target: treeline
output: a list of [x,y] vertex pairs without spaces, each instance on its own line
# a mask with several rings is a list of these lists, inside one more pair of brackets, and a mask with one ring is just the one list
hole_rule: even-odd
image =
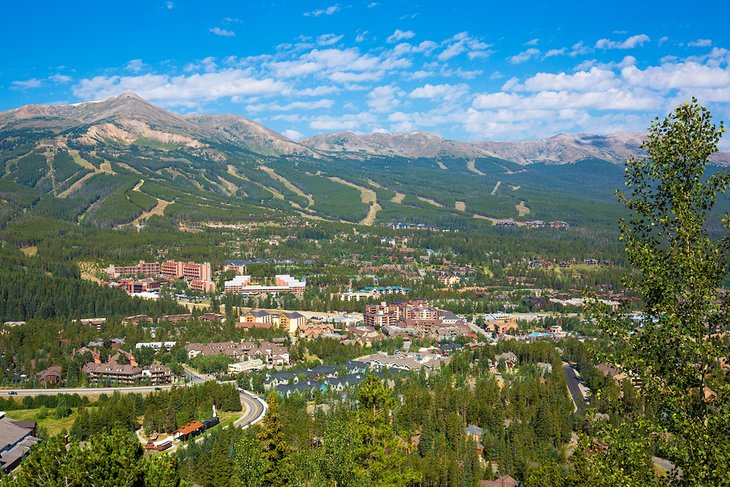
[[94,435],[83,441],[72,439],[67,445],[62,437],[57,437],[46,440],[34,447],[14,476],[3,476],[0,482],[3,487],[43,487],[52,486],[83,487],[91,485],[108,486],[171,487],[181,485],[175,457],[165,455],[145,456],[142,446],[134,434],[119,429],[110,434],[102,434]]
[[[283,399],[274,393],[268,395],[269,409],[265,423],[241,433],[220,433],[179,454],[182,476],[194,483],[214,486],[327,485],[424,485],[478,486],[481,480],[509,474],[529,485],[546,485],[535,482],[546,470],[552,473],[551,479],[569,480],[571,474],[564,457],[564,446],[569,440],[573,425],[573,405],[568,395],[560,359],[554,344],[545,342],[480,348],[455,354],[449,365],[431,373],[413,372],[383,380],[370,376],[357,389],[346,394],[317,395],[314,406],[298,394]],[[490,367],[496,354],[511,350],[517,357],[517,365],[496,377]],[[482,429],[481,434],[473,435],[466,428],[472,425]]]
[[131,297],[121,290],[98,285],[98,284],[80,279],[79,272],[75,264],[61,260],[56,262],[48,258],[25,257],[22,253],[14,249],[2,248],[0,252],[0,321],[23,321],[36,318],[77,318],[121,316],[143,313],[155,315],[178,312],[182,309],[174,302],[167,300],[145,300]]
[[[194,419],[201,420],[212,417],[214,404],[218,411],[242,411],[242,406],[238,392],[233,384],[220,384],[210,381],[203,384],[155,392],[145,396],[133,393],[123,395],[116,393],[111,396],[101,395],[98,402],[92,408],[80,407],[70,433],[75,437],[83,439],[99,433],[110,433],[116,429],[135,431],[142,425],[147,432],[172,432],[180,426]],[[143,424],[139,422],[140,416],[144,416]]]

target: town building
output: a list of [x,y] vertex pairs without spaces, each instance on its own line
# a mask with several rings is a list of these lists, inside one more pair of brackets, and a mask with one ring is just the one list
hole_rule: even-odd
[[353,359],[377,370],[388,369],[405,370],[404,371],[425,369],[427,371],[435,369],[450,362],[451,358],[440,355],[442,354],[424,353],[397,353],[393,355],[388,355],[383,352],[378,353]]
[[234,374],[246,372],[263,369],[265,365],[261,359],[252,359],[240,362],[234,363],[228,365],[228,374]]
[[273,343],[262,341],[257,345],[253,342],[232,342],[200,343],[191,343],[186,346],[189,358],[193,358],[200,355],[204,356],[215,355],[226,355],[236,360],[242,361],[247,358],[260,358],[268,365],[288,365],[290,360],[289,353],[287,348]]
[[379,299],[384,296],[399,294],[405,294],[409,292],[411,288],[406,288],[399,286],[386,286],[384,287],[366,287],[359,290],[340,293],[336,294],[337,298],[344,301],[357,301],[373,299]]
[[63,377],[62,372],[62,365],[55,365],[51,366],[37,374],[38,383],[42,385],[57,384],[61,382]]
[[19,421],[11,419],[5,416],[5,413],[0,412],[0,466],[4,473],[8,473],[15,469],[21,462],[22,458],[28,454],[32,447],[39,443],[40,439],[35,437],[36,431],[36,423],[31,421]]
[[253,284],[250,275],[239,275],[228,281],[224,281],[224,288],[226,293],[234,293],[249,296],[255,296],[261,294],[272,294],[291,293],[297,295],[303,295],[306,287],[306,282],[294,278],[289,275],[276,275],[274,281],[274,285],[263,285]]

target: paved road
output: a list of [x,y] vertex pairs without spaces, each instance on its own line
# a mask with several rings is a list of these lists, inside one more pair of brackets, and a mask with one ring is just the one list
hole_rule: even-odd
[[563,362],[563,369],[565,376],[567,385],[573,401],[578,413],[582,415],[585,409],[585,401],[578,385],[579,382],[574,370],[569,364]]
[[[241,401],[244,408],[244,414],[234,422],[234,426],[246,428],[263,420],[267,407],[266,403],[260,397],[253,393],[242,389],[238,389],[240,394]],[[189,368],[184,367],[185,372],[191,383],[201,383],[210,380],[217,380],[212,375],[199,373]]]
[[4,389],[0,391],[0,396],[29,396],[48,395],[71,394],[89,395],[90,394],[113,394],[114,392],[127,393],[148,393],[159,389],[166,390],[170,389],[173,385],[161,385],[159,386],[98,387],[80,388],[48,388],[26,389]]

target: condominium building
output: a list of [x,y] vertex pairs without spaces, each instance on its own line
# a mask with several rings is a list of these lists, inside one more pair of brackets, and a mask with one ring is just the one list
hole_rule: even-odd
[[224,282],[225,292],[234,293],[252,296],[265,293],[269,294],[290,293],[303,296],[307,282],[298,280],[289,275],[275,275],[275,285],[258,285],[252,284],[251,276],[246,275],[244,276],[236,276],[231,280]]

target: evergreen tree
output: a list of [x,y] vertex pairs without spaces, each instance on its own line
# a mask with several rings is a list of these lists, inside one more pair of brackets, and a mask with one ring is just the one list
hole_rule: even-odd
[[266,469],[264,477],[269,485],[284,485],[287,475],[287,468],[285,460],[290,451],[290,449],[286,441],[280,416],[279,408],[280,406],[278,393],[274,391],[268,395],[267,400],[268,408],[264,422],[262,424],[261,430],[257,436],[261,450],[263,451]]

